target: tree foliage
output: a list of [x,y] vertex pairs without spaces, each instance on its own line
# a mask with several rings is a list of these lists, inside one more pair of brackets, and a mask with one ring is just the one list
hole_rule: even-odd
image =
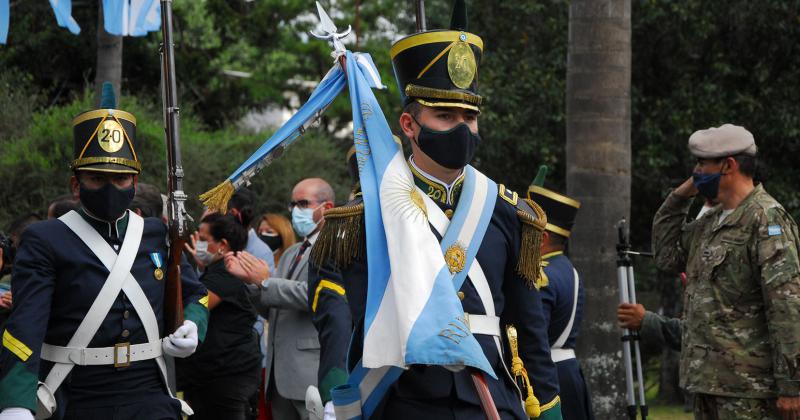
[[[6,226],[13,219],[23,213],[32,212],[44,215],[49,204],[55,197],[69,192],[70,163],[72,159],[73,147],[71,122],[74,116],[92,107],[93,93],[87,89],[82,95],[62,106],[57,106],[35,113],[24,135],[3,142],[3,152],[0,156],[0,177],[3,181],[0,196],[0,227]],[[255,178],[251,188],[259,198],[258,211],[285,212],[292,188],[299,180],[308,177],[321,177],[329,181],[336,191],[339,202],[345,201],[351,184],[346,171],[344,151],[328,139],[323,130],[312,131],[290,148],[261,175]],[[197,196],[222,181],[248,156],[264,142],[264,135],[244,134],[231,129],[209,130],[192,117],[183,117],[181,123],[183,162],[186,174],[185,189],[190,198],[188,205],[190,212],[198,217],[202,210]],[[137,116],[138,153],[143,165],[140,181],[153,184],[166,192],[166,156],[163,128],[160,124],[160,109],[131,97],[122,97],[123,108]]]
[[[634,0],[633,5],[632,147],[633,151],[632,219],[633,237],[639,247],[648,247],[651,218],[667,190],[689,175],[692,163],[684,145],[693,130],[734,121],[752,130],[760,147],[765,185],[795,216],[800,210],[799,173],[793,169],[800,142],[800,121],[794,107],[800,88],[796,81],[800,73],[798,2],[777,0],[716,2],[652,0]],[[196,0],[175,2],[176,60],[183,121],[201,131],[239,136],[233,124],[246,112],[272,105],[287,106],[294,94],[303,102],[312,91],[308,82],[318,81],[332,64],[329,45],[307,36],[316,23],[314,3],[309,0]],[[486,100],[480,120],[482,141],[474,164],[498,181],[520,192],[529,184],[539,164],[545,163],[554,168],[547,185],[565,192],[564,129],[568,2],[564,0],[510,1],[470,0],[470,30],[484,37],[485,51],[478,84]],[[73,1],[73,14],[83,29],[78,37],[57,26],[48,3],[36,1],[12,2],[9,42],[0,49],[0,79],[8,86],[6,99],[19,106],[5,107],[0,128],[4,162],[10,157],[5,141],[19,142],[27,122],[47,116],[51,106],[69,110],[94,77],[97,13],[95,0]],[[395,131],[399,102],[388,53],[392,40],[414,31],[413,7],[405,0],[338,0],[322,2],[342,30],[349,24],[358,29],[358,49],[371,53],[389,90],[375,94]],[[124,38],[122,93],[147,109],[152,122],[160,121],[158,32],[142,38]],[[343,154],[349,140],[329,134],[348,127],[350,111],[346,93],[327,111],[321,136]],[[428,28],[446,28],[449,23],[450,0],[427,0]],[[65,132],[49,141],[69,142],[69,118],[64,114]],[[251,79],[226,76],[225,69],[251,72]],[[246,153],[239,157],[226,156],[229,172]],[[234,140],[215,138],[221,147]],[[355,35],[344,41],[354,49]],[[332,160],[334,166],[342,164],[338,156]],[[29,115],[38,106],[45,110]]]

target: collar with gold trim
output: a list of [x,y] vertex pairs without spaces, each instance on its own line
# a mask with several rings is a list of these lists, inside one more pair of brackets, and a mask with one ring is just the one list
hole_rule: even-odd
[[408,160],[409,167],[414,177],[415,184],[433,200],[439,204],[455,206],[458,201],[462,189],[465,176],[465,172],[462,170],[461,174],[449,185],[434,177],[418,167],[411,156]]
[[546,254],[541,257],[543,261],[544,260],[560,255],[563,255],[563,251],[555,251]]

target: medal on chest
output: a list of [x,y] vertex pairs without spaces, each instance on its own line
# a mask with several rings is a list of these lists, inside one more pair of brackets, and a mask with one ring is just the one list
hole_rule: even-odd
[[151,260],[155,266],[154,274],[154,278],[160,282],[164,277],[164,273],[162,268],[163,264],[163,260],[160,253],[154,252],[150,254]]

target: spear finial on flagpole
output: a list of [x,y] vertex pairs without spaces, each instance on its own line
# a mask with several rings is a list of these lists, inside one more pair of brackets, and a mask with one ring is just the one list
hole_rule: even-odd
[[323,32],[322,34],[315,33],[314,31],[310,31],[311,35],[319,39],[329,40],[332,44],[334,48],[334,54],[344,53],[346,50],[341,40],[350,34],[352,28],[349,24],[348,27],[344,32],[339,33],[335,25],[319,2],[316,2],[317,7],[320,20],[321,28]]

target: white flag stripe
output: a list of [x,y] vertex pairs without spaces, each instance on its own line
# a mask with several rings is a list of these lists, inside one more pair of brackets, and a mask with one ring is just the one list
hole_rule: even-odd
[[[375,368],[388,365],[405,367],[406,344],[412,329],[428,301],[433,288],[434,282],[445,263],[438,242],[421,210],[415,207],[409,198],[410,193],[417,190],[401,150],[397,151],[385,173],[380,188],[381,208],[392,272],[379,309],[365,337],[365,349],[377,349],[381,351],[364,351],[363,364],[365,368]],[[418,244],[410,250],[406,244]]]
[[[493,298],[483,271],[477,258],[472,263],[468,272],[468,276],[480,297],[487,315],[495,315],[495,308]],[[433,200],[424,193],[421,189],[417,188],[425,203],[430,224],[436,229],[440,236],[444,236],[450,222],[442,210],[437,206]]]

